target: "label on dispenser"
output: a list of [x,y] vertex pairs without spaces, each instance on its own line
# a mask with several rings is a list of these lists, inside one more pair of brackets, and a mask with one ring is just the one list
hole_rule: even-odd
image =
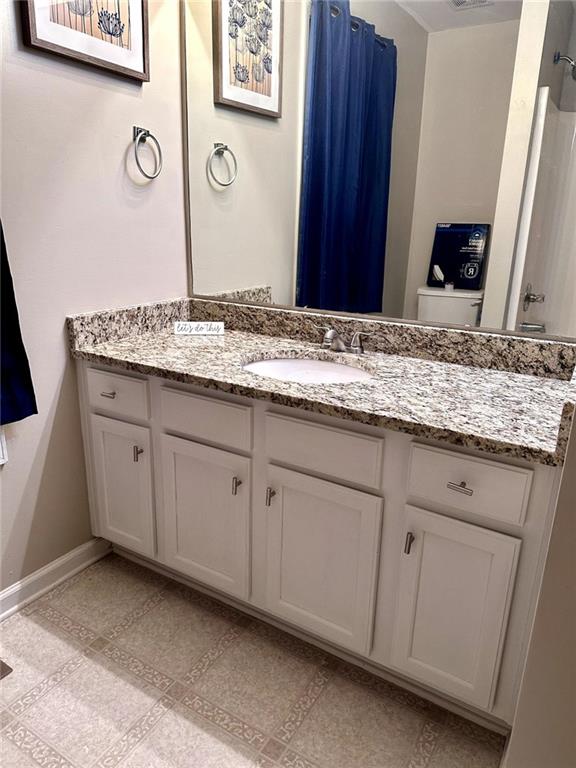
[[442,287],[449,283],[453,283],[455,289],[479,290],[482,285],[484,263],[487,255],[490,231],[490,224],[438,223],[436,229],[427,281],[427,285],[431,287]]

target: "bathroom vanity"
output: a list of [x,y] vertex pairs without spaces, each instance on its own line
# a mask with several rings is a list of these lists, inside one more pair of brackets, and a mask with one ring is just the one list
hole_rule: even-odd
[[[73,343],[77,366],[94,534],[131,553],[305,636],[428,695],[487,717],[502,726],[511,723],[544,563],[562,462],[562,438],[573,412],[570,381],[377,353],[341,356],[321,351],[318,343],[231,330],[223,338],[175,337],[166,320],[161,331],[147,326],[137,335],[123,327],[110,342],[86,343],[78,333]],[[242,370],[252,360],[291,357],[338,360],[370,371],[372,379],[356,384],[305,384],[277,381]]]

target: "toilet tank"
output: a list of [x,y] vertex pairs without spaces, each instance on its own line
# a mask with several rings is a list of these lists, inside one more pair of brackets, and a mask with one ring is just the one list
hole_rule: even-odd
[[484,290],[471,291],[454,289],[434,288],[425,286],[417,289],[418,303],[418,320],[436,323],[475,326],[479,325]]

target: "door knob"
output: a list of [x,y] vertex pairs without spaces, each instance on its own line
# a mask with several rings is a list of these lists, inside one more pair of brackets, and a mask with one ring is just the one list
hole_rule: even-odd
[[276,495],[276,491],[271,488],[272,487],[267,487],[266,492],[266,496],[265,503],[267,507],[270,507],[271,505],[272,498]]
[[545,294],[539,294],[533,293],[533,288],[531,283],[528,283],[526,287],[525,293],[523,299],[523,308],[524,312],[528,311],[529,307],[531,303],[543,303],[545,300]]
[[139,460],[139,455],[143,453],[144,449],[141,448],[134,444],[133,449],[133,458],[134,462],[138,462]]
[[238,493],[238,487],[242,485],[242,481],[237,477],[235,475],[232,479],[232,495],[236,496]]

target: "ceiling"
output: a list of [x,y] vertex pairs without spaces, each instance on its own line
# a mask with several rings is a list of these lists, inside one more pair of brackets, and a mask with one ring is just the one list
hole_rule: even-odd
[[522,0],[490,0],[484,5],[474,6],[473,1],[470,7],[457,8],[451,0],[395,0],[405,10],[424,28],[430,32],[501,22],[520,18],[522,6]]

